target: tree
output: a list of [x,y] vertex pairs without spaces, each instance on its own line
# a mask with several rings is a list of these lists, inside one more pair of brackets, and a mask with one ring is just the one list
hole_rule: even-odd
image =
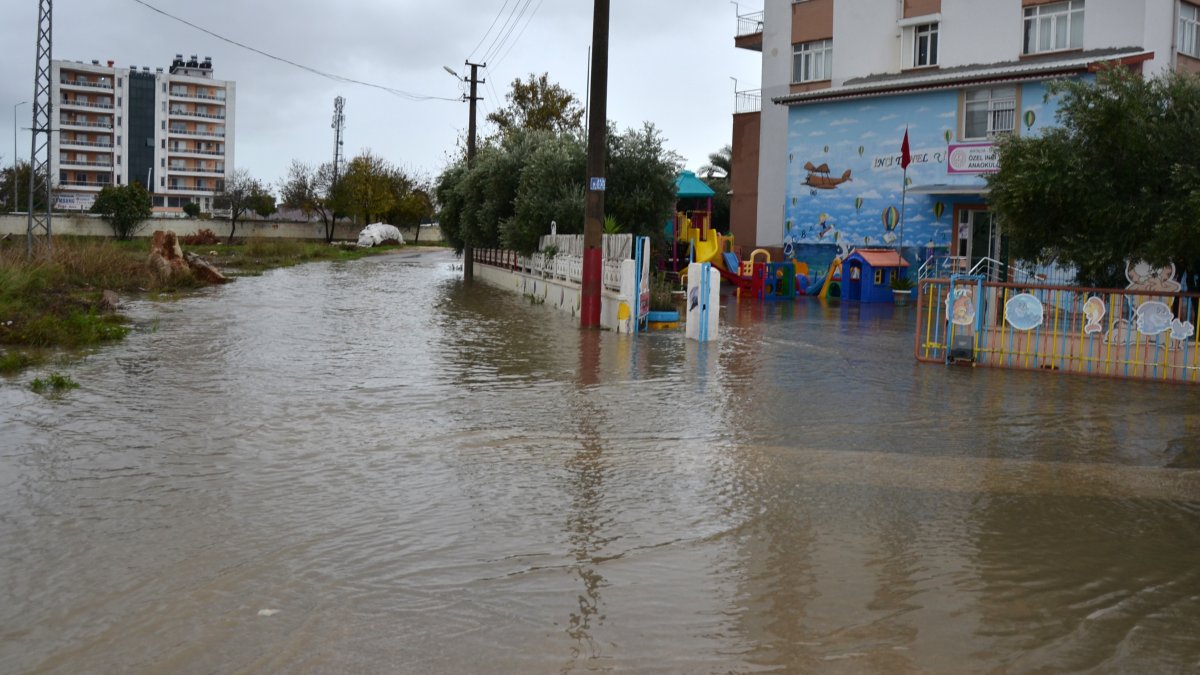
[[698,173],[704,177],[704,181],[714,190],[712,222],[712,226],[722,232],[729,232],[731,215],[732,148],[729,144],[708,156],[709,163],[701,167]]
[[393,189],[393,169],[387,161],[367,149],[350,161],[340,187],[344,192],[340,198],[344,199],[346,211],[360,217],[364,225],[382,217],[394,207],[395,197]]
[[123,185],[105,185],[94,201],[91,211],[101,215],[108,220],[113,231],[118,240],[129,240],[143,226],[143,222],[152,216],[152,201],[149,193],[138,181]]
[[[9,212],[25,212],[28,208],[30,165],[27,161],[20,160],[16,168],[16,190],[17,198],[15,204],[11,203],[13,192],[13,169],[11,165],[4,168],[0,175],[0,198],[4,201]],[[46,200],[44,191],[39,191],[35,196],[35,209],[44,209]]]
[[[488,144],[479,153],[470,172],[461,161],[453,165],[439,177],[435,192],[441,208],[440,220],[444,237],[460,251],[466,241],[475,246],[501,246],[526,253],[537,248],[539,237],[549,232],[551,220],[557,223],[560,234],[582,233],[584,219],[586,151],[581,135],[533,130],[518,130],[497,142]],[[678,156],[664,148],[662,136],[650,123],[641,129],[609,134],[606,211],[613,216],[623,232],[651,236],[660,241],[664,235],[662,224],[672,211],[675,200],[674,179],[680,165]]]
[[515,78],[506,97],[507,105],[489,114],[486,119],[495,124],[501,136],[506,136],[519,129],[547,131],[557,133],[582,131],[584,112],[578,99],[570,92],[559,85],[550,83],[547,72],[538,77],[531,73],[527,82]]
[[1200,78],[1175,72],[1148,80],[1120,66],[1103,69],[1094,80],[1059,81],[1049,85],[1049,96],[1062,96],[1057,115],[1058,125],[1037,135],[1008,137],[999,142],[1000,170],[989,178],[989,203],[1002,220],[1012,255],[1019,259],[1049,261],[1076,266],[1080,283],[1107,287],[1124,286],[1125,260],[1146,260],[1157,266],[1172,261],[1193,274],[1200,270],[1200,158],[1194,152],[1200,145]]
[[214,208],[228,211],[231,226],[228,243],[233,243],[238,221],[250,212],[264,208],[267,198],[271,199],[272,209],[274,203],[265,187],[259,180],[254,178],[244,169],[235,169],[229,175],[220,191],[214,196]]
[[200,214],[201,210],[199,204],[192,202],[187,202],[182,208],[185,214],[192,218],[196,218]]
[[320,218],[324,229],[326,243],[332,243],[337,217],[333,166],[332,162],[325,162],[317,168],[294,159],[287,174],[280,184],[280,199],[282,206],[301,210],[307,218],[316,215]]
[[723,178],[730,181],[732,174],[732,149],[731,145],[726,145],[716,152],[709,154],[708,159],[709,163],[700,168],[699,173],[703,176],[706,181],[711,181],[717,178]]

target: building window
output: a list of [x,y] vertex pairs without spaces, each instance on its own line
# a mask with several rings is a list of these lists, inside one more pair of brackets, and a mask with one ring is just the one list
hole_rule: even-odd
[[1180,3],[1178,46],[1179,52],[1193,57],[1200,58],[1200,7],[1193,5]]
[[874,272],[874,284],[878,286],[883,284],[883,269],[875,269]]
[[1000,134],[1013,132],[1015,127],[1016,93],[1015,87],[990,88],[969,90],[964,93],[962,116],[962,136],[964,140],[982,140]]
[[1024,54],[1031,54],[1070,49],[1079,49],[1083,47],[1084,0],[1068,0],[1029,7],[1024,10]]
[[793,68],[792,82],[797,83],[826,80],[831,79],[832,51],[832,39],[827,39],[801,43],[794,45]]
[[939,25],[935,23],[914,26],[913,45],[911,67],[923,67],[934,66],[938,64]]

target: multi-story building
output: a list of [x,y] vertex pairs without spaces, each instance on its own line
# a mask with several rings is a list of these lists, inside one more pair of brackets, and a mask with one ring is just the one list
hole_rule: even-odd
[[57,112],[54,118],[56,133],[51,134],[51,174],[56,177],[56,207],[87,210],[104,185],[140,182],[152,193],[156,212],[180,211],[190,201],[211,212],[213,196],[223,188],[224,180],[233,167],[235,83],[213,79],[212,60],[177,55],[169,68],[116,67],[114,63],[53,61],[51,99]]
[[[782,247],[819,268],[851,246],[905,244],[911,259],[935,247],[957,256],[1002,258],[1005,241],[1001,227],[988,214],[986,175],[999,167],[992,143],[1001,134],[1033,134],[1055,122],[1058,100],[1047,94],[1046,83],[1064,77],[1090,77],[1103,64],[1114,62],[1150,75],[1172,70],[1200,71],[1200,5],[1174,0],[766,0],[764,11],[740,16],[736,47],[762,52],[762,90],[740,93],[733,120],[732,227],[736,242],[743,247]],[[907,133],[912,158],[907,170],[900,166],[901,145]]]

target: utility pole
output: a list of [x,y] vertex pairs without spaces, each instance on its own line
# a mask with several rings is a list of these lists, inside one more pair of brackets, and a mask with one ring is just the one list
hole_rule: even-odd
[[[467,145],[467,165],[468,171],[473,167],[476,152],[476,124],[477,102],[481,98],[477,94],[477,86],[487,81],[478,79],[478,68],[487,66],[484,64],[477,64],[466,61],[466,65],[470,66],[471,72],[469,81],[470,85],[469,102],[469,121]],[[468,282],[473,281],[473,247],[468,237],[464,237],[463,256],[463,279]]]
[[[49,174],[50,168],[50,144],[52,104],[50,92],[51,85],[52,37],[52,0],[39,0],[39,14],[35,69],[34,94],[31,103],[32,112],[30,169],[27,230],[27,257],[32,258],[34,238],[44,232],[47,251],[51,249],[52,178]],[[44,191],[46,202],[43,214],[34,212],[35,195]]]
[[594,0],[592,67],[589,99],[591,103],[588,126],[587,167],[588,187],[585,206],[584,252],[582,272],[581,327],[590,328],[600,327],[603,256],[603,233],[607,122],[606,106],[607,98],[609,35],[609,0]]

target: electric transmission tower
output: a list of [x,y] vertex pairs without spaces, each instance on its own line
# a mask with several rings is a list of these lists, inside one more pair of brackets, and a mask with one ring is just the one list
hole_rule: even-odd
[[333,164],[333,179],[331,188],[336,185],[339,178],[342,161],[343,135],[345,124],[344,106],[345,100],[343,97],[339,96],[334,99],[334,110],[331,127],[335,130],[335,148]]
[[[52,178],[50,174],[50,143],[52,108],[51,92],[52,28],[52,0],[39,0],[39,13],[35,67],[34,94],[31,103],[32,110],[30,172],[28,201],[27,242],[27,256],[32,257],[35,238],[45,235],[45,246],[47,251],[51,250]],[[44,211],[35,212],[35,197],[43,193],[45,198]]]

